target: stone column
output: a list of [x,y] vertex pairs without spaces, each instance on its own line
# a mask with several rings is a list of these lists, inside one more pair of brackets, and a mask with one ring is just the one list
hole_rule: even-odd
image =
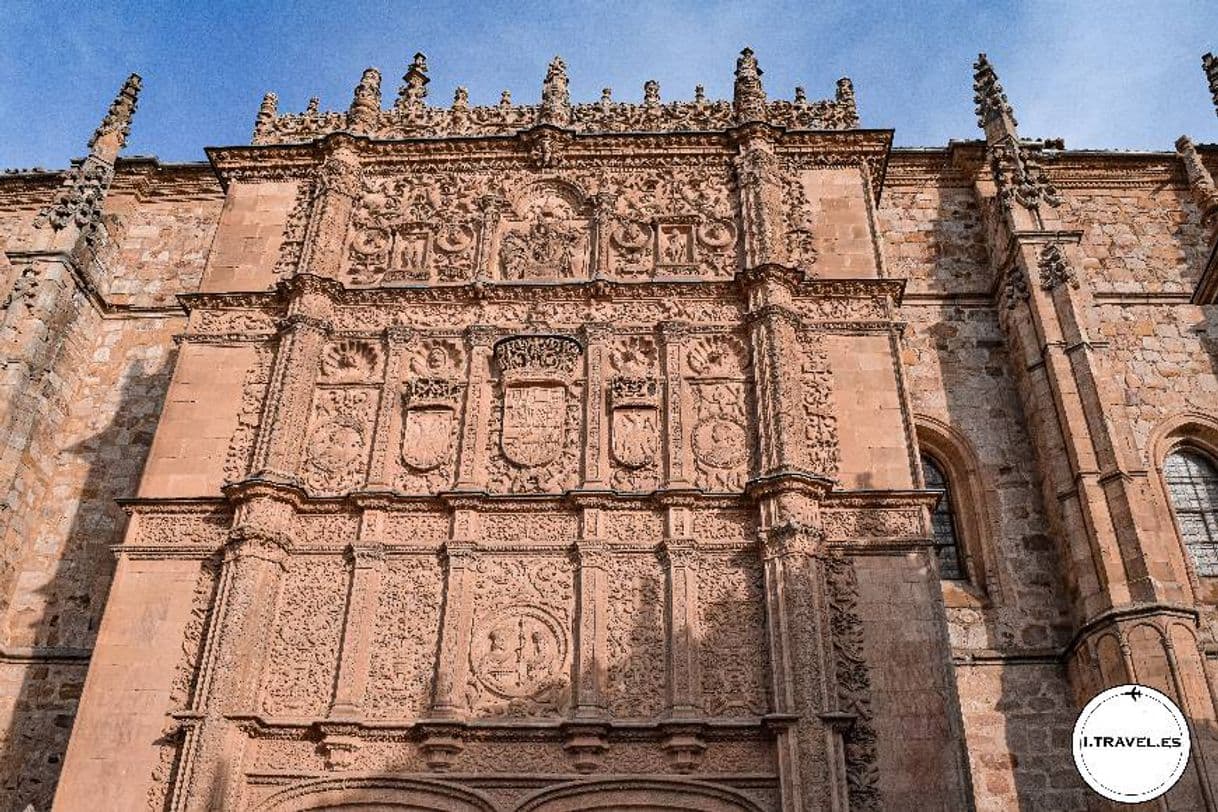
[[685,419],[683,411],[683,371],[684,357],[688,336],[688,325],[680,322],[665,322],[661,324],[662,344],[662,372],[664,379],[664,422],[665,486],[674,489],[687,489],[693,486],[685,450]]
[[476,251],[475,266],[475,276],[477,280],[489,280],[495,277],[492,251],[495,235],[504,209],[507,205],[507,201],[497,195],[484,195],[478,199],[478,205],[482,216]]
[[617,197],[613,192],[602,191],[595,194],[593,215],[592,242],[594,253],[592,265],[594,279],[603,279],[609,276],[609,263],[610,257],[609,242],[614,211],[614,207]]
[[609,470],[608,449],[608,423],[606,417],[606,398],[604,372],[606,345],[611,335],[610,326],[603,324],[587,324],[584,328],[586,373],[585,408],[586,439],[584,447],[584,478],[583,487],[589,489],[606,489],[608,485]]
[[373,437],[368,480],[368,490],[391,491],[395,486],[390,480],[388,462],[394,411],[401,408],[402,390],[402,366],[414,331],[409,328],[398,326],[392,326],[386,330],[386,357],[384,371],[384,378]]
[[288,555],[293,507],[270,490],[256,489],[234,496],[240,500],[226,551],[210,623],[199,667],[198,681],[171,799],[172,810],[208,810],[233,807],[239,802],[243,752],[247,739],[235,719],[256,715],[260,680],[274,623],[281,578]]
[[342,137],[335,139],[331,150],[318,171],[316,197],[311,218],[303,241],[304,249],[299,267],[301,273],[335,279],[339,277],[348,227],[355,197],[359,194],[362,181],[362,171],[358,155],[347,138]]
[[496,333],[494,328],[481,325],[474,325],[468,329],[466,339],[469,368],[468,381],[462,417],[458,458],[457,490],[481,490],[485,484],[485,447],[487,435],[490,361]]
[[785,254],[781,230],[782,189],[778,182],[779,169],[773,146],[775,131],[764,123],[749,123],[737,128],[731,134],[739,152],[733,159],[737,179],[744,251],[744,268],[754,268],[783,261]]

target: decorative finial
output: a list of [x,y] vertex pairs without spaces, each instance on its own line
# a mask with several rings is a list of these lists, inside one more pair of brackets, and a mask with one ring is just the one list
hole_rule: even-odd
[[381,75],[378,69],[368,68],[363,73],[360,81],[355,88],[352,102],[348,111],[348,126],[353,129],[364,129],[374,125],[381,108]]
[[505,89],[501,92],[501,96],[499,106],[504,109],[510,108],[512,105],[512,98],[510,90]]
[[1202,63],[1207,79],[1213,102],[1215,106],[1216,114],[1218,114],[1218,58],[1212,53],[1205,53],[1202,58]]
[[394,106],[400,110],[418,110],[424,105],[427,94],[427,85],[430,80],[427,74],[427,65],[426,56],[420,52],[414,55],[412,63],[403,77]]
[[656,106],[660,104],[660,90],[658,81],[654,80],[647,80],[644,85],[644,104],[647,106]]
[[541,110],[541,123],[564,125],[570,123],[571,109],[566,63],[557,55],[549,64],[547,74],[543,83]]
[[806,105],[807,102],[806,91],[803,86],[796,86],[794,93],[794,103],[798,105]]
[[859,123],[855,93],[852,81],[849,77],[840,77],[836,84],[836,101],[839,106],[847,110],[846,119],[849,127],[857,127]]
[[1211,175],[1201,160],[1193,143],[1187,135],[1181,135],[1174,145],[1181,158],[1193,196],[1202,213],[1202,223],[1212,233],[1218,226],[1218,190]]
[[974,65],[974,81],[975,101],[978,126],[986,131],[987,140],[992,142],[1004,137],[1017,137],[1016,130],[1017,123],[1011,106],[994,70],[985,53],[981,53]]
[[694,99],[695,103],[701,105],[706,103],[705,89],[703,85],[699,84],[695,86],[694,93]]
[[604,87],[601,92],[600,103],[602,106],[606,106],[612,103],[612,87]]
[[320,102],[319,97],[314,96],[309,98],[305,112],[308,115],[316,115],[319,111],[319,106]]
[[267,92],[264,96],[260,105],[256,119],[254,130],[255,141],[269,129],[277,115],[278,96],[273,92]]
[[142,83],[141,76],[133,73],[127,78],[103,120],[88,142],[90,153],[108,162],[112,163],[125,145],[137,106]]
[[452,106],[453,110],[467,110],[469,106],[468,99],[468,91],[466,87],[462,86],[458,86],[455,90]]
[[761,80],[762,72],[751,48],[746,47],[741,52],[736,64],[734,92],[734,104],[736,119],[740,124],[749,120],[766,120],[766,96]]

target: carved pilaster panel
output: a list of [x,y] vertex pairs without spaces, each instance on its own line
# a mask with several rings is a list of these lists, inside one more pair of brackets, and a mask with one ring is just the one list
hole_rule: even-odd
[[468,381],[461,422],[457,482],[457,488],[475,489],[484,482],[488,437],[492,435],[487,425],[491,394],[489,381],[494,333],[492,328],[476,325],[467,330],[466,343],[468,358]]
[[668,487],[677,488],[690,487],[692,476],[691,466],[687,464],[686,452],[687,436],[683,376],[686,349],[689,341],[688,326],[682,323],[669,322],[661,325],[663,338],[662,351],[664,426],[665,479]]
[[236,482],[246,477],[250,472],[255,442],[261,420],[270,379],[273,356],[271,349],[264,344],[257,348],[254,364],[250,367],[242,384],[242,394],[238,417],[237,427],[230,441],[224,464],[224,478],[226,482]]
[[[606,709],[606,665],[608,656],[607,621],[609,590],[608,550],[603,540],[596,538],[582,538],[576,543],[577,580],[577,616],[573,695],[574,717],[581,719],[598,719],[604,716]],[[599,742],[592,747],[599,750]]]
[[392,557],[386,562],[373,624],[371,659],[366,706],[369,718],[407,720],[427,715],[432,696],[433,663],[439,634],[443,576],[439,560],[433,555]]
[[754,551],[742,552],[703,552],[699,558],[698,623],[702,639],[701,689],[706,715],[721,717],[760,716],[769,711],[768,673],[769,661],[766,640],[765,596],[761,565]]
[[665,594],[665,572],[654,553],[639,554],[613,554],[607,560],[607,575],[609,584],[606,671],[606,692],[608,709],[615,718],[657,718],[665,710],[665,665],[668,655],[668,647],[664,608]]
[[700,562],[697,550],[689,539],[669,538],[663,543],[662,554],[666,565],[668,592],[668,638],[669,644],[667,661],[668,715],[676,718],[699,716],[703,708],[703,686],[701,673],[705,664],[700,657],[704,647],[700,608]]
[[323,716],[329,708],[338,667],[339,644],[342,632],[350,576],[341,556],[295,556],[290,560],[284,576],[277,615],[272,630],[269,658],[262,688],[261,710],[272,715],[315,718]]
[[380,515],[378,511],[366,511],[360,541],[350,546],[346,557],[351,571],[349,595],[343,625],[337,675],[333,700],[329,714],[331,718],[357,718],[363,715],[365,699],[368,684],[371,632],[380,590],[385,561],[384,545],[374,539],[379,535]]
[[606,394],[606,343],[609,337],[609,328],[605,325],[585,325],[586,353],[586,375],[585,424],[587,428],[584,446],[584,488],[604,488],[608,481],[607,436],[605,416]]
[[803,331],[799,337],[800,351],[796,356],[800,364],[800,385],[803,411],[802,420],[808,467],[812,472],[830,479],[836,478],[840,465],[840,446],[838,436],[836,410],[833,400],[834,387],[832,371],[823,333]]
[[858,609],[859,588],[853,563],[848,558],[831,556],[823,560],[828,599],[837,699],[840,710],[853,715],[853,721],[843,734],[844,754],[850,809],[881,809],[881,799],[878,786],[878,756],[871,701],[871,682],[863,645],[863,623]]
[[734,159],[741,219],[743,227],[744,267],[749,268],[770,263],[780,263],[786,259],[780,225],[784,191],[780,182],[779,162],[773,151],[773,146],[766,138],[746,132],[741,140],[739,153]]

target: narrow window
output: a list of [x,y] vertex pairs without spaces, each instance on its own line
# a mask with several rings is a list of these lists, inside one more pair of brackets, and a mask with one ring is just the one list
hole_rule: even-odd
[[1218,576],[1218,472],[1211,461],[1196,450],[1185,448],[1171,453],[1165,461],[1164,470],[1166,482],[1182,539],[1193,560],[1198,576]]
[[948,479],[938,462],[928,455],[923,454],[921,458],[927,489],[942,491],[943,494],[932,514],[932,532],[935,551],[939,560],[941,577],[945,579],[960,580],[966,577],[962,565],[951,491]]

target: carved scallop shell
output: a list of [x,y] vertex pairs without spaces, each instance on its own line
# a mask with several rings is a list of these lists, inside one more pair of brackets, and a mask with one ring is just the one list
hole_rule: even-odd
[[373,375],[379,363],[379,350],[366,341],[348,340],[331,344],[324,353],[322,364],[322,371],[324,376],[331,379],[346,381],[363,380]]

